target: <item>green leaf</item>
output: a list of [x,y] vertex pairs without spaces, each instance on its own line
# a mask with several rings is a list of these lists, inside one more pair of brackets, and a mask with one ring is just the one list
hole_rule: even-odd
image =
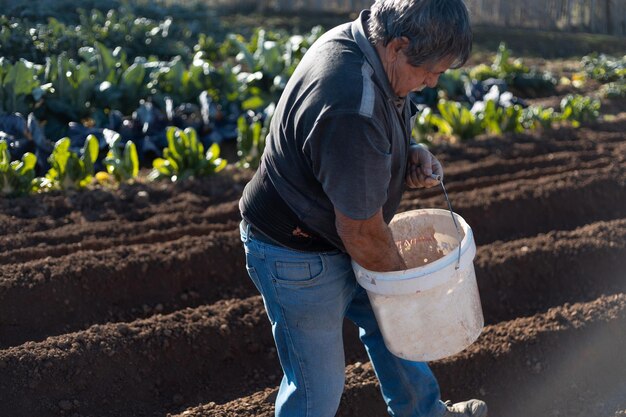
[[4,173],[8,171],[10,166],[11,158],[10,152],[8,150],[8,146],[6,141],[4,140],[0,140],[0,172]]
[[97,159],[99,152],[99,140],[93,135],[91,134],[87,136],[84,147],[84,151],[85,159],[89,161],[93,164]]
[[22,157],[22,163],[19,168],[20,172],[22,175],[29,171],[34,169],[36,165],[37,162],[37,158],[35,154],[28,152],[26,152]]
[[124,155],[125,166],[129,173],[131,179],[137,176],[139,171],[139,163],[138,156],[135,143],[131,141],[128,141],[125,146]]
[[[164,155],[166,155],[166,159],[177,159],[182,157],[182,152],[180,151],[178,143],[179,129],[175,127],[171,126],[166,129],[166,136],[168,144],[168,148],[164,151]],[[167,154],[165,154],[165,151],[167,151]]]
[[121,77],[123,84],[137,88],[143,85],[145,77],[146,70],[143,64],[134,63],[123,73]]
[[219,146],[217,143],[213,143],[209,148],[206,155],[206,159],[210,161],[212,161],[218,158],[219,158],[220,152],[221,151]]
[[98,52],[98,78],[104,81],[115,82],[117,81],[116,73],[116,69],[119,64],[118,63],[117,58],[113,56],[113,52],[109,49],[103,44],[99,42],[95,42],[95,46]]
[[54,169],[59,177],[63,177],[67,170],[68,161],[70,157],[70,147],[71,143],[70,138],[66,137],[61,139],[56,142],[52,153],[49,158],[52,169]]
[[241,105],[243,110],[255,110],[260,108],[264,106],[265,104],[265,100],[259,96],[254,96],[245,100]]

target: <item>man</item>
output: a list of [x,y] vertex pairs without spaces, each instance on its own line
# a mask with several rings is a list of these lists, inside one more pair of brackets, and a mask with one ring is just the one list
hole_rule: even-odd
[[260,167],[244,191],[240,204],[243,219],[240,229],[245,248],[248,273],[262,295],[284,373],[276,401],[276,417],[332,417],[336,413],[344,386],[345,370],[342,330],[344,316],[355,322],[377,376],[390,415],[402,417],[486,416],[486,405],[477,399],[453,405],[441,403],[439,387],[427,364],[400,359],[391,354],[385,346],[365,291],[357,285],[351,266],[351,258],[368,270],[389,271],[406,269],[387,225],[398,208],[404,187],[429,187],[439,184],[430,174],[442,175],[441,163],[424,147],[411,142],[411,116],[415,114],[407,95],[426,86],[434,87],[444,70],[462,65],[468,59],[472,37],[467,10],[461,0],[377,0],[370,11],[363,11],[358,19],[327,32],[311,47],[287,84],[274,115]]

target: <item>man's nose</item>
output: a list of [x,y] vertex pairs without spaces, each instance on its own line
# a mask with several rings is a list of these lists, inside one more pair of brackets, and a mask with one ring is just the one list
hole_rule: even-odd
[[437,75],[432,75],[427,77],[426,83],[428,87],[433,88],[437,86],[439,76]]

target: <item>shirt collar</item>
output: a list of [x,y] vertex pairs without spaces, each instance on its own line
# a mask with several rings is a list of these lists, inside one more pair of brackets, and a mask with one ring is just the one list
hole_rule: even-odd
[[373,69],[375,74],[388,98],[394,103],[399,100],[403,100],[406,98],[397,96],[393,90],[383,66],[382,62],[376,50],[367,37],[367,32],[366,27],[370,14],[370,10],[363,10],[355,21],[352,22],[352,33],[358,46]]

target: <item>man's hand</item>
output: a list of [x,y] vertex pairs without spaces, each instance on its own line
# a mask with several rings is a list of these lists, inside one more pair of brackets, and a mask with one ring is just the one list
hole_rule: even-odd
[[355,220],[348,217],[335,208],[336,226],[338,234],[351,258],[361,266],[371,271],[383,272],[390,271],[397,271],[406,269],[406,265],[399,252],[394,242],[391,231],[384,221],[381,209],[369,219],[363,220]]
[[407,168],[406,183],[409,188],[429,188],[438,185],[439,181],[431,177],[432,174],[439,176],[443,179],[443,169],[441,163],[430,152],[424,145],[418,144],[412,144],[409,149],[408,170]]

